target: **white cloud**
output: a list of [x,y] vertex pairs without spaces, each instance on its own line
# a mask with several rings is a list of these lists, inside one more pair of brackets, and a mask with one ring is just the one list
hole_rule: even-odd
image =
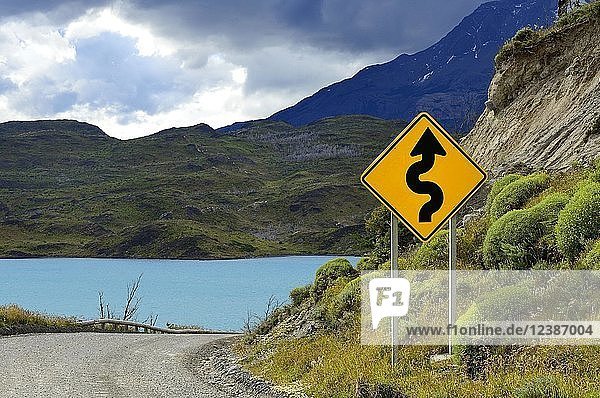
[[138,23],[132,23],[127,21],[119,16],[115,8],[111,8],[93,9],[89,10],[82,16],[67,25],[65,32],[65,38],[75,42],[79,40],[91,38],[107,32],[115,33],[125,37],[129,37],[135,39],[139,56],[168,56],[173,54],[176,50],[176,43],[166,38],[157,36],[152,33],[151,29]]
[[216,128],[235,122],[265,117],[296,102],[325,85],[353,74],[366,64],[385,60],[391,55],[384,52],[356,53],[320,49],[314,46],[279,37],[277,43],[240,50],[219,34],[173,39],[150,23],[133,22],[121,13],[118,7],[91,8],[69,22],[57,24],[38,12],[0,19],[0,119],[5,120],[53,118],[71,118],[97,125],[110,135],[121,138],[131,138],[149,134],[170,127],[207,123]]
[[245,99],[241,85],[233,85],[196,92],[189,101],[179,104],[168,110],[151,114],[143,111],[135,111],[127,114],[128,118],[123,118],[123,110],[115,106],[101,107],[103,108],[92,107],[88,104],[74,106],[71,110],[57,114],[57,118],[76,118],[80,120],[93,121],[111,135],[120,138],[133,138],[146,135],[150,132],[155,132],[175,126],[189,126],[202,122],[214,126],[222,124],[224,114],[235,120],[246,120],[253,117],[246,112],[244,105]]
[[75,60],[75,47],[55,28],[48,25],[41,25],[33,26],[25,21],[11,20],[0,24],[0,73],[3,78],[8,79],[18,86],[22,86],[32,79],[43,74],[47,69],[56,65]]

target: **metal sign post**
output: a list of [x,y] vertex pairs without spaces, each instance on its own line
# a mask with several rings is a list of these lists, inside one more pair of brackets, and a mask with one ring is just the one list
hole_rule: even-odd
[[[390,244],[391,278],[397,278],[398,244],[398,224],[399,220],[423,242],[428,242],[440,228],[449,223],[449,264],[448,323],[454,325],[456,321],[456,266],[457,256],[456,243],[457,239],[455,214],[484,183],[487,177],[485,171],[465,152],[451,135],[428,113],[422,112],[413,119],[408,125],[367,168],[361,176],[361,181],[369,191],[390,210]],[[398,354],[398,319],[391,317],[392,366],[396,362]],[[453,338],[448,332],[448,353],[452,354]]]
[[[456,274],[457,252],[457,232],[456,228],[457,220],[457,216],[452,216],[449,221],[449,268],[448,313],[448,321],[449,325],[455,325],[457,315],[456,306]],[[448,355],[453,355],[453,341],[452,334],[448,333]]]
[[[393,278],[397,277],[398,265],[398,218],[390,211],[390,277]],[[397,362],[398,338],[398,321],[397,317],[392,317],[391,324],[391,334],[392,356],[391,363],[393,368]]]

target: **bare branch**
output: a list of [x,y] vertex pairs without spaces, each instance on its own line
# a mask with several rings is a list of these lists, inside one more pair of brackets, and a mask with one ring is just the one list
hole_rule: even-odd
[[154,315],[152,312],[142,323],[148,324],[152,326],[155,326],[158,318],[158,315]]
[[267,305],[263,313],[259,315],[251,312],[247,309],[247,315],[242,327],[244,332],[249,335],[256,331],[274,314],[276,310],[282,306],[282,303],[278,301],[273,294],[268,300]]
[[126,303],[123,314],[123,320],[133,320],[138,312],[141,301],[141,297],[138,297],[138,292],[141,281],[143,274],[140,274],[137,279],[133,281],[127,285],[127,298]]
[[99,314],[101,319],[105,318],[105,305],[103,301],[103,292],[101,291],[98,292],[99,302]]

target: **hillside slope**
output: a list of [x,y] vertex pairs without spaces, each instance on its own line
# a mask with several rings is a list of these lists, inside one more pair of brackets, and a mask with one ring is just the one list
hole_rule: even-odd
[[535,169],[566,169],[575,162],[587,162],[597,157],[600,150],[600,5],[597,1],[583,8],[548,30],[539,32],[525,31],[516,36],[500,53],[497,60],[497,71],[490,85],[488,105],[473,129],[464,140],[465,147],[483,166],[500,173],[509,166],[521,163]]
[[483,3],[441,40],[424,51],[411,55],[404,54],[387,63],[366,67],[353,77],[326,87],[295,105],[272,115],[270,119],[284,121],[297,126],[328,116],[348,114],[366,114],[387,119],[410,119],[420,111],[430,111],[448,130],[465,132],[470,129],[483,108],[486,96],[486,90],[493,75],[493,58],[500,46],[521,28],[528,25],[547,26],[554,20],[557,0],[500,0]]
[[153,135],[127,141],[112,139],[95,126],[72,121],[11,122],[0,124],[0,222],[0,257],[49,256],[189,258],[243,257],[303,253],[334,253],[361,254],[364,250],[363,226],[365,214],[377,203],[361,186],[357,177],[370,161],[403,127],[403,123],[364,117],[339,117],[323,120],[298,129],[281,122],[266,121],[250,123],[244,128],[223,134],[204,124],[161,131]]

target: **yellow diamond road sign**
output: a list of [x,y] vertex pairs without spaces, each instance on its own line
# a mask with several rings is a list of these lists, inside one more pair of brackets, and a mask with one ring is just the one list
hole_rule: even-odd
[[428,241],[441,226],[473,195],[486,179],[486,172],[468,156],[454,139],[427,113],[420,113],[371,164],[361,176],[362,183],[421,240]]

